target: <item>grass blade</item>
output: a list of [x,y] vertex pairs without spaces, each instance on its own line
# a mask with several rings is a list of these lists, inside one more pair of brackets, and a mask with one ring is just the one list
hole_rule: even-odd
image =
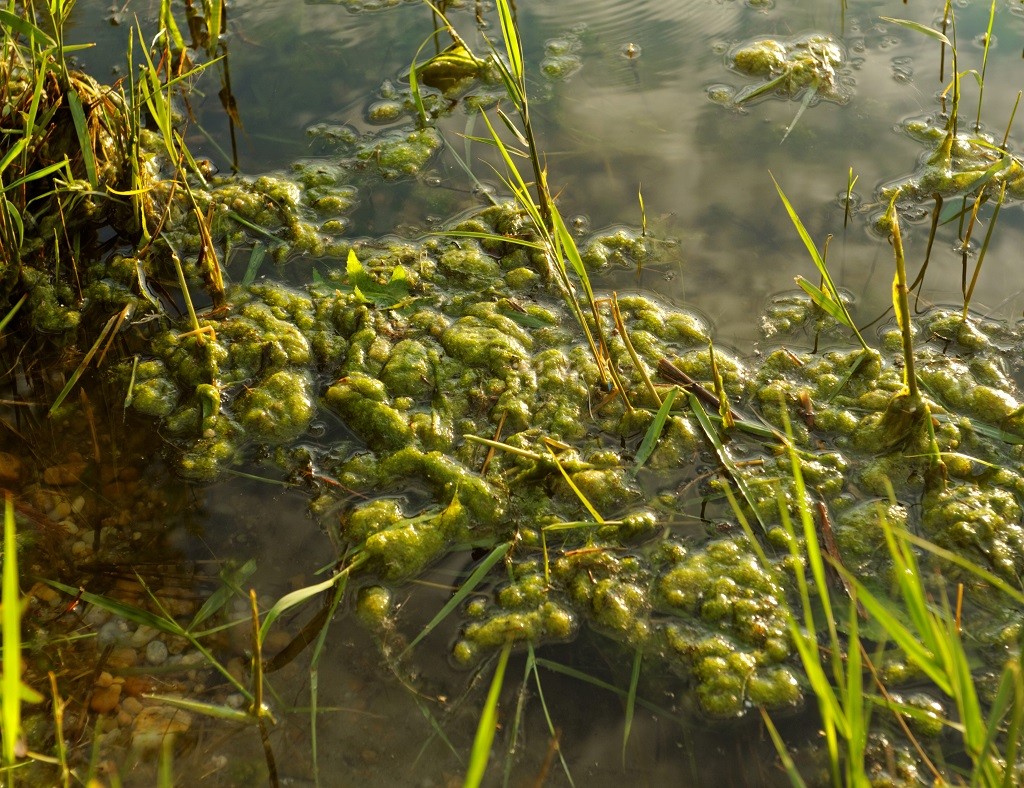
[[806,788],[806,784],[796,767],[794,762],[788,751],[786,745],[773,722],[765,709],[761,706],[759,710],[763,720],[792,785],[796,788]]
[[731,479],[736,485],[764,531],[767,533],[768,527],[755,503],[756,499],[738,468],[729,456],[712,422],[700,401],[694,394],[688,392],[687,394],[691,408],[708,439],[712,444],[720,461]]
[[827,288],[827,294],[838,306],[845,316],[843,323],[851,328],[860,343],[865,350],[870,349],[860,333],[841,298],[822,257],[798,215],[777,181],[771,173],[769,173],[790,219],[798,233],[820,274]]
[[499,698],[504,681],[504,677],[512,647],[512,643],[507,643],[502,649],[479,721],[471,752],[469,764],[463,785],[467,788],[478,788],[481,784],[487,765],[498,722],[497,715]]
[[571,489],[589,512],[597,523],[605,524],[605,521],[574,482],[559,460],[550,446],[546,446],[549,453],[556,466]]
[[214,718],[250,725],[256,723],[256,717],[244,711],[227,706],[217,705],[182,697],[157,694],[145,694],[145,698],[158,701],[163,704],[190,712],[201,714]]
[[26,292],[14,305],[0,321],[0,333],[4,330],[8,324],[14,317],[26,301],[29,294]]
[[829,295],[802,276],[796,276],[795,283],[808,294],[814,304],[825,312],[840,324],[850,328],[855,328],[849,321],[846,311]]
[[265,641],[268,631],[276,619],[286,611],[327,590],[343,580],[347,580],[348,573],[359,563],[357,559],[345,569],[338,572],[328,579],[319,583],[299,589],[285,595],[278,600],[267,613],[259,631],[259,638],[261,642]]
[[880,18],[884,21],[899,25],[906,28],[923,34],[927,36],[931,37],[952,48],[952,44],[948,38],[941,32],[920,23],[909,20],[881,16]]
[[81,99],[75,90],[71,89],[67,91],[65,95],[68,102],[68,106],[72,116],[88,179],[92,189],[99,190],[99,184],[96,171],[96,163]]
[[666,396],[645,435],[637,451],[635,459],[635,467],[639,468],[643,466],[652,454],[668,419],[671,408],[680,390],[677,386],[673,386]]
[[635,652],[626,703],[622,750],[622,759],[623,769],[626,765],[626,752],[634,715],[637,696],[637,688],[641,672],[643,651],[638,647]]
[[496,546],[485,558],[442,608],[409,644],[399,656],[399,658],[403,657],[410,651],[424,638],[430,634],[479,584],[487,575],[493,566],[505,556],[511,547],[511,542],[506,542]]
[[3,761],[5,767],[10,767],[15,763],[17,742],[20,735],[21,723],[21,635],[20,628],[21,606],[18,577],[16,533],[12,495],[8,492],[5,497],[2,585],[2,596],[0,600],[0,631],[3,637],[2,672],[2,685]]
[[78,381],[87,369],[90,362],[108,335],[112,332],[122,313],[118,313],[110,317],[94,343],[84,357],[61,391],[46,415],[51,416],[60,406]]
[[508,0],[497,0],[496,4],[511,74],[519,84],[523,84],[524,76],[523,53],[522,46],[518,31]]

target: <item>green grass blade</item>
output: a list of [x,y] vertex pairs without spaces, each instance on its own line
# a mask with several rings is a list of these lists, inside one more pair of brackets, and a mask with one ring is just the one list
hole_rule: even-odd
[[816,78],[810,88],[806,89],[802,100],[792,121],[786,129],[782,138],[780,144],[784,143],[810,104],[818,93],[818,83]]
[[28,298],[29,293],[25,293],[14,305],[0,321],[0,332],[2,332],[24,304]]
[[46,415],[51,416],[60,406],[86,370],[93,357],[115,326],[121,313],[119,313],[110,317],[94,343],[84,357],[61,391]]
[[806,784],[798,771],[785,743],[773,722],[765,709],[761,707],[759,711],[782,763],[790,780],[791,785],[795,788],[806,788]]
[[13,13],[7,10],[0,10],[0,25],[6,30],[27,38],[38,50],[57,47],[57,42],[48,34],[40,28],[30,22],[21,15]]
[[821,276],[827,288],[828,294],[844,313],[846,318],[842,323],[851,327],[863,348],[867,350],[868,346],[855,325],[853,320],[841,299],[839,292],[832,279],[825,262],[798,215],[777,181],[771,173],[769,173],[790,219]]
[[[347,586],[347,575],[345,580],[339,583],[331,600],[324,623],[319,632],[311,655],[309,672],[310,680],[310,724],[311,756],[313,767],[314,782],[316,786],[320,786],[318,756],[318,691],[319,663],[323,650],[330,624],[344,596]],[[415,701],[420,702],[417,696]]]
[[251,251],[247,267],[241,283],[242,287],[248,287],[255,281],[266,254],[267,248],[263,243],[258,242]]
[[954,690],[944,670],[937,665],[935,655],[921,643],[916,634],[906,626],[877,598],[855,578],[847,574],[850,581],[857,588],[857,597],[866,610],[881,626],[890,640],[902,649],[912,663],[917,666],[946,694],[952,696]]
[[512,546],[509,541],[496,546],[484,559],[452,596],[448,601],[402,652],[399,657],[403,657],[434,630],[441,622],[457,608],[468,595],[472,593],[488,574],[495,564],[502,560]]
[[603,524],[606,522],[590,502],[582,491],[579,489],[561,463],[549,445],[547,449],[553,461],[572,491],[582,503],[597,523]]
[[493,741],[497,728],[498,721],[497,714],[500,695],[504,681],[504,677],[512,647],[512,643],[508,643],[502,649],[479,721],[464,782],[464,788],[477,788],[481,785],[487,766]]
[[498,14],[511,74],[521,86],[524,80],[523,50],[518,31],[508,0],[495,0]]
[[65,96],[68,102],[68,106],[71,113],[88,179],[92,189],[99,190],[99,185],[96,170],[96,163],[81,99],[75,90],[71,89],[66,92]]
[[828,294],[802,276],[796,276],[795,281],[798,286],[805,291],[815,305],[824,311],[838,323],[852,329],[854,328],[845,310]]
[[346,569],[338,572],[328,579],[319,583],[299,589],[285,595],[278,600],[267,613],[259,631],[259,638],[261,642],[265,640],[269,630],[278,617],[288,610],[329,589],[343,580],[347,580],[348,572],[357,564],[353,563]]
[[22,667],[20,619],[22,614],[18,576],[16,533],[12,495],[8,491],[5,495],[3,558],[0,606],[0,631],[3,637],[2,678],[0,682],[3,692],[2,702],[3,740],[3,762],[6,767],[12,766],[16,759],[16,745],[21,731],[21,673]]
[[543,250],[547,248],[544,244],[524,239],[504,236],[498,234],[492,233],[468,231],[445,231],[437,234],[447,237],[462,237],[504,243],[539,250]]
[[194,632],[198,626],[216,613],[234,596],[242,593],[241,587],[256,570],[257,566],[255,559],[250,559],[240,567],[221,570],[221,585],[204,603],[196,613],[187,628],[188,631]]
[[768,527],[756,505],[756,500],[742,474],[729,456],[719,436],[718,432],[700,401],[694,394],[687,392],[690,405],[707,438],[712,444],[720,461],[737,487],[758,521],[764,532],[768,532]]
[[163,704],[194,713],[202,714],[209,717],[248,725],[256,723],[256,717],[244,711],[227,706],[213,704],[182,697],[157,694],[145,694],[145,698],[158,701]]
[[941,32],[922,24],[909,20],[881,16],[880,18],[884,21],[899,25],[908,29],[918,32],[935,39],[952,48],[952,44],[948,38]]
[[635,459],[635,467],[639,468],[643,466],[652,454],[661,435],[670,413],[673,404],[680,390],[676,385],[667,394],[646,433],[637,451]]
[[623,768],[626,768],[626,753],[635,711],[639,678],[641,674],[643,651],[639,646],[635,651],[629,687],[626,702],[622,748],[622,760]]
[[[10,148],[4,156],[0,160],[0,174],[2,174],[10,165],[13,160],[20,156],[29,143],[30,139],[27,135],[12,143]],[[3,192],[10,190],[11,186],[3,185]]]
[[550,737],[554,740],[563,771],[571,788],[575,788],[575,783],[561,747],[558,743],[559,733],[555,726],[546,702],[538,668],[533,644],[528,644],[528,662],[533,674],[538,697],[545,719]]

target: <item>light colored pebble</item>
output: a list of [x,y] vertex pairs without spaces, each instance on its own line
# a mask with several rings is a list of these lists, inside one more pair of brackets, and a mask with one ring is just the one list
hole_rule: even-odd
[[16,456],[7,452],[0,452],[0,481],[11,482],[17,481],[20,475],[21,467],[21,460]]
[[66,519],[72,513],[72,507],[70,502],[65,499],[60,499],[56,504],[50,513],[51,519],[58,521]]
[[130,637],[129,644],[136,648],[140,648],[146,645],[157,635],[157,629],[144,625],[140,625],[136,631]]
[[182,710],[166,706],[147,706],[136,716],[132,728],[132,745],[143,750],[154,750],[160,747],[163,739],[167,736],[185,732],[190,728],[192,721],[192,715]]
[[164,664],[168,658],[168,649],[166,645],[163,641],[156,639],[152,639],[146,646],[145,652],[146,656],[146,661],[150,664],[155,666]]
[[111,684],[108,686],[95,688],[90,701],[90,709],[94,712],[100,714],[105,714],[111,712],[117,705],[120,699],[122,688],[121,684]]
[[120,644],[128,642],[130,635],[130,630],[128,624],[122,619],[116,618],[104,624],[100,629],[97,636],[97,641],[101,647],[111,644]]
[[125,712],[134,716],[140,713],[143,708],[141,701],[134,697],[128,696],[121,701],[122,710]]

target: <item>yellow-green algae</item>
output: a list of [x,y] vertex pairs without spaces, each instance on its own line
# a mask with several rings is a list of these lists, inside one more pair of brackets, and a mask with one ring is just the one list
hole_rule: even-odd
[[[763,567],[744,536],[723,538],[709,524],[706,539],[671,535],[693,501],[673,490],[722,488],[725,478],[694,488],[715,458],[685,398],[679,396],[651,458],[640,473],[632,461],[656,411],[641,374],[606,313],[604,330],[635,410],[600,386],[600,373],[563,303],[545,295],[546,267],[530,253],[491,241],[434,238],[361,244],[356,251],[366,274],[385,288],[398,265],[409,268],[407,295],[399,304],[378,304],[356,290],[345,271],[329,272],[322,284],[298,291],[267,283],[230,293],[228,309],[201,317],[201,335],[179,326],[157,335],[149,358],[134,366],[132,408],[163,421],[183,472],[201,479],[245,454],[248,444],[279,444],[278,459],[287,466],[313,463],[343,485],[344,493],[324,490],[314,504],[345,543],[363,555],[363,572],[377,584],[360,592],[359,615],[378,631],[394,625],[390,593],[464,545],[509,543],[509,581],[469,600],[452,655],[467,664],[507,642],[561,640],[573,637],[584,624],[674,670],[691,686],[697,709],[712,716],[737,716],[753,706],[788,707],[801,703],[803,689],[782,606],[791,602],[789,540],[778,526],[780,500],[793,513],[797,504],[790,459],[765,427],[791,429],[812,512],[820,501],[832,515],[836,546],[849,571],[869,579],[886,577],[882,523],[920,527],[926,536],[969,555],[1007,578],[1024,571],[1021,535],[1022,454],[1014,445],[990,436],[1018,434],[1018,395],[1006,358],[1018,342],[1014,330],[960,326],[947,312],[923,316],[919,353],[934,424],[897,418],[904,384],[896,353],[835,349],[816,354],[772,350],[752,365],[721,347],[714,355],[730,402],[744,419],[762,418],[762,437],[731,441],[724,451],[749,462],[740,471],[765,534],[771,564]],[[637,295],[618,301],[640,362],[654,378],[663,357],[712,390],[708,325],[699,317]],[[341,419],[350,434],[340,445],[293,447],[321,407]],[[481,230],[523,227],[516,211],[501,206],[460,221]],[[491,452],[465,436],[497,438],[508,447]],[[952,340],[957,359],[942,367]],[[528,266],[532,276],[503,276]],[[899,504],[882,504],[894,487]]]

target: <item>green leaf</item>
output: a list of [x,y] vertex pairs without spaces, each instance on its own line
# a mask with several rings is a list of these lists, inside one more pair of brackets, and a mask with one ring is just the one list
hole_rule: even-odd
[[507,643],[501,651],[498,662],[479,721],[471,752],[469,765],[464,782],[464,788],[478,788],[483,780],[498,723],[497,710],[505,673],[511,651],[511,643]]
[[638,647],[635,652],[626,704],[622,748],[622,758],[623,768],[626,768],[626,753],[636,706],[637,690],[642,664],[643,649]]
[[403,657],[411,650],[453,611],[459,606],[462,602],[480,583],[487,575],[493,566],[505,556],[511,547],[511,543],[507,542],[498,545],[493,549],[441,609],[421,631],[399,656]]
[[49,47],[56,48],[57,42],[43,30],[17,14],[4,10],[0,10],[0,24],[5,30],[13,32],[28,39],[38,48]]
[[279,616],[288,610],[329,589],[343,579],[347,579],[347,572],[341,571],[323,582],[302,588],[281,597],[272,607],[266,615],[259,631],[259,638],[262,643],[265,639],[270,628]]
[[868,346],[855,325],[846,307],[842,302],[837,288],[834,283],[825,262],[798,215],[779,184],[771,173],[769,173],[775,186],[786,211],[812,259],[821,276],[831,300],[837,304],[845,316],[844,324],[851,328],[863,348],[867,350]]
[[851,327],[847,315],[836,301],[827,293],[820,289],[808,280],[802,276],[797,276],[795,279],[796,284],[807,293],[815,305],[822,309],[841,325]]
[[942,32],[910,20],[881,16],[880,18],[884,21],[899,25],[933,38],[948,46],[953,46],[950,41]]
[[404,268],[400,265],[395,266],[387,283],[383,285],[367,271],[357,257],[354,251],[350,249],[346,264],[348,280],[357,298],[366,303],[382,308],[395,307],[409,297],[410,289],[408,276]]
[[190,631],[195,631],[198,626],[217,612],[234,596],[241,593],[241,587],[256,570],[257,566],[255,559],[250,559],[240,567],[226,567],[220,574],[222,584],[206,601],[197,612],[187,628]]
[[96,170],[96,163],[82,103],[78,93],[73,89],[69,89],[65,94],[72,117],[88,179],[92,188],[97,191],[99,187]]
[[12,766],[16,757],[16,745],[21,731],[21,688],[22,658],[20,622],[21,618],[21,604],[18,575],[17,549],[13,499],[10,493],[5,494],[2,579],[0,604],[0,632],[3,638],[2,675],[0,679],[3,695],[1,717],[3,724],[3,764]]
[[524,74],[523,56],[521,42],[508,0],[497,0],[497,8],[511,74],[519,84],[523,84]]
[[143,696],[147,699],[154,700],[169,706],[219,719],[245,724],[254,724],[258,721],[256,716],[228,706],[217,705],[181,697],[156,694],[147,694]]
[[637,451],[635,459],[635,465],[638,469],[643,466],[652,454],[667,421],[672,406],[679,392],[679,388],[675,385],[667,394],[645,435]]

